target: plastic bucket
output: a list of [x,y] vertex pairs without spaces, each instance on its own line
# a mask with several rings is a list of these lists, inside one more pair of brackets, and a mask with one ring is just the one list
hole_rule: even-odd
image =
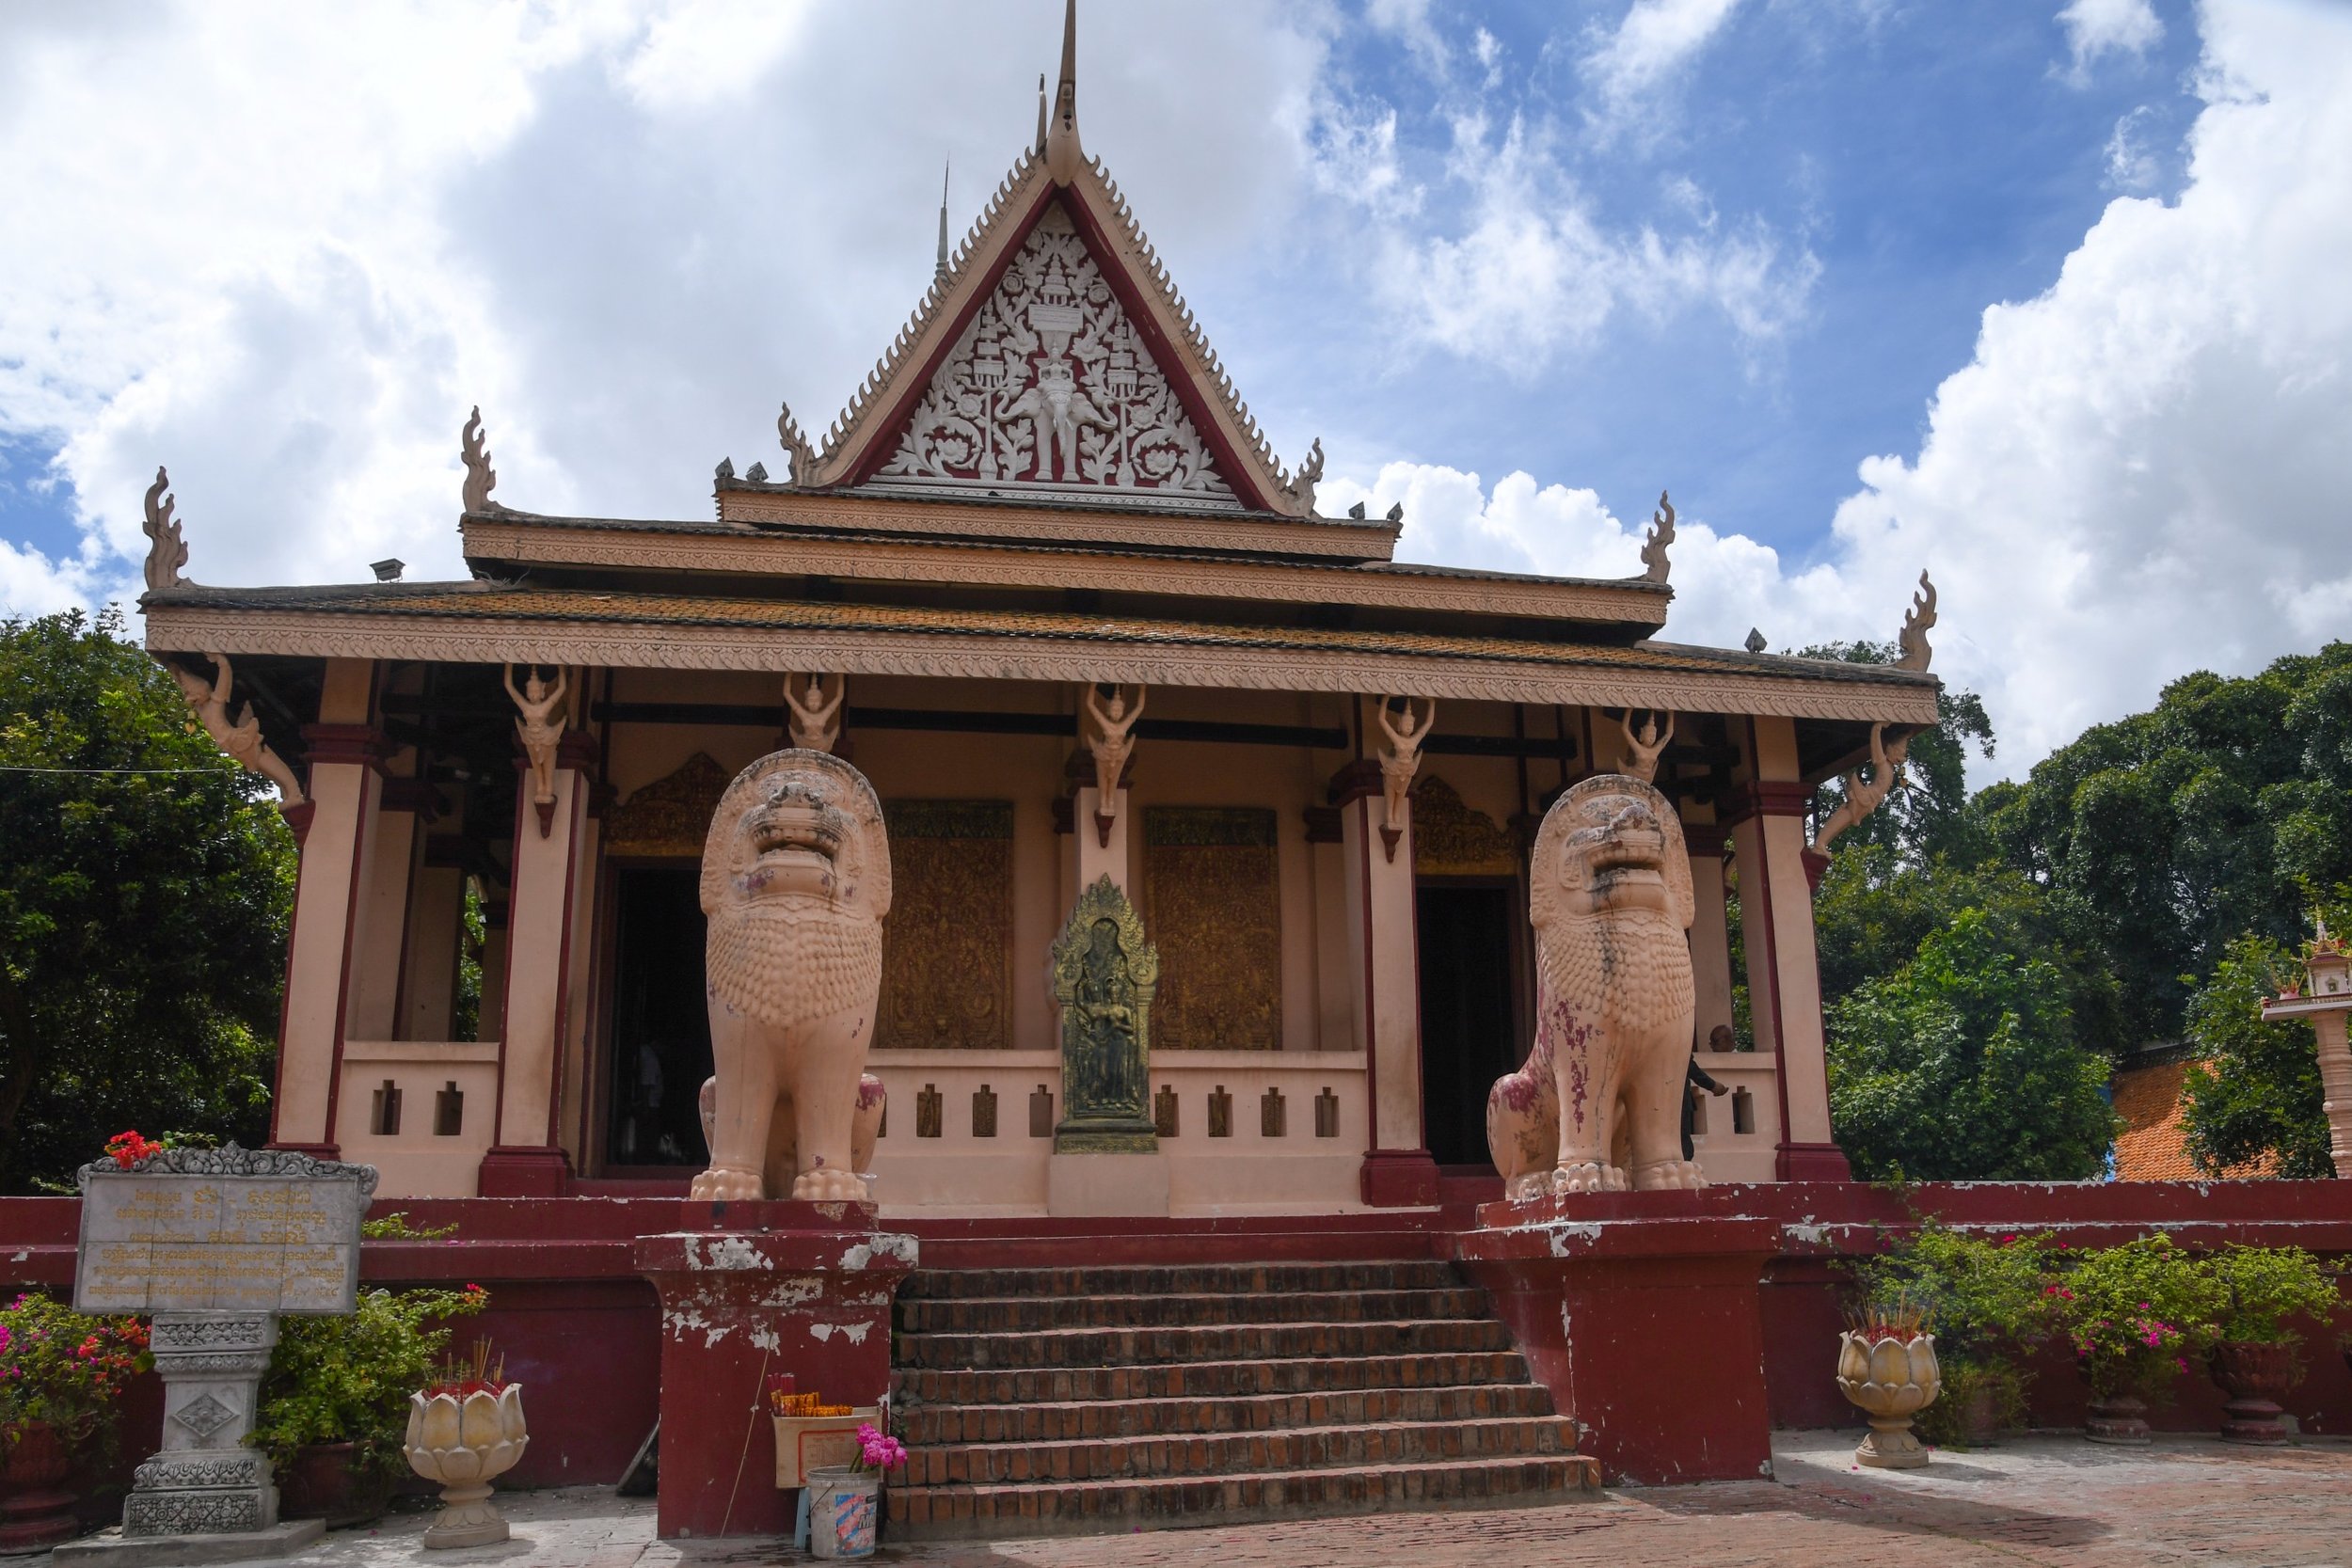
[[809,1502],[809,1545],[812,1556],[820,1559],[853,1559],[869,1557],[876,1546],[881,1477],[875,1472],[859,1472],[844,1467],[813,1468],[807,1476]]

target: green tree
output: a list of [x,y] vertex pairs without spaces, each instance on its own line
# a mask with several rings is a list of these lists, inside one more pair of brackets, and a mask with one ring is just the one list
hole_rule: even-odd
[[64,1180],[121,1127],[260,1141],[264,1133],[294,857],[291,835],[269,802],[266,784],[237,769],[191,721],[174,680],[126,637],[119,610],[87,620],[80,611],[0,623],[0,1192],[27,1192],[36,1180]]
[[1861,984],[1830,1010],[1829,1093],[1836,1139],[1863,1178],[2079,1180],[2098,1174],[2113,1136],[2114,1116],[2102,1094],[2107,1063],[2077,1041],[2061,971],[2042,958],[2021,958],[1998,921],[1984,910],[1963,909],[1891,974]]
[[2229,943],[2212,976],[2189,999],[2185,1034],[2201,1058],[2187,1069],[2184,1088],[2186,1148],[2201,1169],[2212,1174],[2270,1159],[2280,1177],[2326,1179],[2334,1176],[2312,1027],[2301,1020],[2265,1022],[2260,1016],[2261,1001],[2301,974],[2299,959],[2283,943],[2251,932]]
[[2214,974],[2230,943],[2249,932],[2285,942],[2299,934],[2307,908],[2328,890],[2352,881],[2352,643],[2334,642],[2314,655],[2282,657],[2256,675],[2233,679],[2198,672],[2169,685],[2153,710],[2090,729],[2038,764],[2024,784],[1983,793],[1974,810],[2005,862],[2042,886],[2073,895],[2088,938],[2105,953],[2125,1008],[2125,1031],[2136,1040],[2178,1037],[2198,976]]

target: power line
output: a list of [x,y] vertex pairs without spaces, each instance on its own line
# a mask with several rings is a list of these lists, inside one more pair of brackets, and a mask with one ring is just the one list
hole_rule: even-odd
[[0,765],[0,771],[22,773],[95,775],[167,775],[225,773],[225,769],[215,768],[52,768]]

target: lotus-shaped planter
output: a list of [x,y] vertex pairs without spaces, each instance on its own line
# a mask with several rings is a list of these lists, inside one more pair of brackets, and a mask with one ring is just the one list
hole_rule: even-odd
[[515,1466],[528,1444],[520,1384],[508,1384],[501,1392],[473,1391],[461,1398],[448,1393],[413,1393],[405,1446],[411,1467],[421,1476],[441,1485],[444,1509],[422,1537],[427,1547],[461,1547],[495,1544],[509,1539],[509,1526],[490,1501],[492,1480]]
[[1867,1466],[1894,1468],[1918,1467],[1929,1463],[1930,1454],[1911,1431],[1913,1414],[1935,1400],[1941,1386],[1932,1336],[1870,1338],[1848,1331],[1841,1335],[1836,1381],[1844,1396],[1867,1415],[1871,1430],[1855,1450],[1856,1462]]

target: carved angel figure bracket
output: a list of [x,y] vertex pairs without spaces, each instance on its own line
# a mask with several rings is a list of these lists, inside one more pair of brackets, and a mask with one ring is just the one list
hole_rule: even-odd
[[564,702],[568,689],[566,673],[559,667],[552,689],[544,682],[535,664],[531,666],[522,689],[516,687],[511,664],[502,668],[503,685],[521,714],[516,721],[518,739],[525,752],[532,780],[532,798],[543,839],[550,835],[555,806],[554,777],[558,749],[568,721],[565,714],[556,711]]
[[[1418,714],[1412,697],[1381,696],[1376,711],[1378,723],[1386,738],[1377,758],[1382,777],[1385,819],[1381,831],[1386,859],[1393,863],[1408,816],[1408,794],[1422,759],[1422,749],[1433,726],[1437,705],[1435,698],[1425,698]],[[1401,704],[1401,715],[1391,718],[1391,704]]]
[[221,750],[246,770],[269,779],[278,789],[281,812],[303,804],[307,796],[290,767],[262,740],[261,724],[248,700],[232,723],[230,715],[234,673],[229,657],[218,652],[202,656],[217,668],[216,679],[209,680],[178,663],[170,668],[194,716]]
[[788,732],[793,748],[832,752],[838,742],[846,694],[846,680],[843,676],[814,673],[785,677],[784,694],[788,712]]
[[1662,735],[1659,731],[1657,711],[1645,711],[1638,735],[1632,724],[1633,710],[1629,709],[1619,718],[1626,749],[1619,771],[1627,775],[1653,784],[1661,755],[1673,739],[1676,730],[1676,715],[1669,709],[1664,714],[1665,726]]
[[1097,803],[1094,815],[1099,847],[1107,848],[1112,827],[1116,824],[1120,787],[1135,744],[1134,730],[1143,712],[1147,694],[1145,687],[1136,684],[1132,706],[1127,703],[1125,687],[1112,684],[1106,700],[1101,688],[1091,683],[1083,689],[1082,706],[1092,722],[1091,733],[1084,736],[1095,765]]

